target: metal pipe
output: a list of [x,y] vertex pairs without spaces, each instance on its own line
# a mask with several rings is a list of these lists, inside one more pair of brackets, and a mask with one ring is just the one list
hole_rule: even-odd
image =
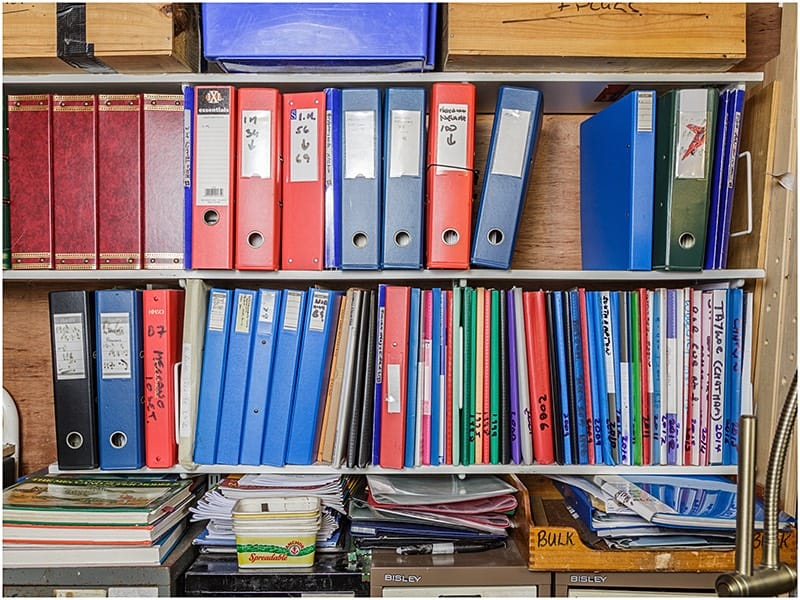
[[737,529],[735,566],[737,573],[748,576],[752,575],[753,557],[754,484],[755,476],[756,421],[753,415],[741,415],[739,422],[739,440],[736,529]]
[[795,371],[776,429],[771,450],[765,479],[764,514],[764,543],[761,566],[766,568],[773,569],[777,568],[779,563],[778,523],[780,494],[786,454],[797,414],[797,371]]

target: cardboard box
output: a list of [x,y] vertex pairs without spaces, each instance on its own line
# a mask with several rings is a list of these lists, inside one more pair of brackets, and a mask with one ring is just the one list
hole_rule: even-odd
[[654,70],[667,71],[693,70],[724,71],[746,57],[746,3],[627,3],[448,3],[443,7],[442,62],[444,71],[467,71],[471,70],[553,72]]
[[[199,70],[200,45],[197,6],[192,4],[134,3],[93,3],[62,5],[54,3],[3,3],[3,69],[6,74],[78,73],[142,73],[195,72]],[[57,6],[69,6],[64,10],[57,11]]]

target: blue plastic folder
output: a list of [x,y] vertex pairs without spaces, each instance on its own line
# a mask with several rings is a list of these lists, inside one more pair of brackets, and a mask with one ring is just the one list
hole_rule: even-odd
[[194,102],[195,98],[194,87],[186,85],[184,89],[184,145],[183,160],[184,210],[184,267],[187,271],[192,268],[192,218],[193,196],[193,184],[192,179],[194,156]]
[[336,269],[341,267],[341,131],[341,88],[326,88],[326,152],[325,175],[325,229],[324,252],[324,268],[329,269]]
[[311,288],[307,294],[307,305],[305,313],[302,347],[299,359],[292,409],[286,458],[286,463],[308,465],[313,463],[317,453],[324,405],[342,296],[341,292]]
[[423,257],[423,235],[425,134],[426,104],[425,90],[421,88],[388,88],[385,93],[383,167],[383,237],[382,266],[386,269],[421,269]]
[[236,289],[233,296],[232,319],[228,340],[228,357],[226,364],[223,397],[220,412],[219,434],[216,452],[216,463],[234,465],[239,464],[239,459],[247,389],[247,383],[253,335],[255,325],[256,293],[250,290]]
[[382,143],[381,92],[377,89],[352,88],[341,91],[341,240],[341,269],[380,269],[382,215],[381,181],[382,177],[381,162]]
[[99,464],[101,469],[135,469],[144,466],[143,408],[142,353],[142,299],[140,290],[101,290],[95,292],[96,357],[98,409],[98,438]]
[[419,351],[420,312],[421,298],[421,289],[411,287],[410,296],[409,329],[407,391],[406,420],[406,429],[404,467],[413,467],[415,460],[416,435],[417,399],[417,386]]
[[273,367],[273,374],[271,378],[264,438],[261,458],[262,464],[281,466],[285,465],[292,409],[292,403],[305,321],[306,299],[306,292],[299,290],[284,290],[281,303],[281,319],[279,323]]
[[255,331],[252,341],[251,356],[247,376],[247,388],[239,464],[256,465],[261,463],[262,448],[266,418],[269,385],[272,375],[277,325],[281,320],[281,290],[261,289],[258,293],[258,305],[254,327]]
[[436,3],[333,3],[329,2],[293,3],[202,3],[203,51],[207,60],[216,62],[226,71],[255,71],[348,70],[357,72],[368,71],[412,71],[433,70],[436,53]]
[[652,266],[652,247],[655,149],[655,91],[638,90],[631,92],[608,107],[585,120],[580,126],[580,204],[582,268],[597,270],[650,270]]
[[224,383],[229,331],[231,322],[231,312],[233,292],[225,289],[211,288],[209,297],[200,386],[197,414],[194,461],[199,464],[214,464],[216,460],[216,450],[219,433],[219,421]]
[[478,266],[509,269],[515,246],[518,228],[527,191],[529,176],[541,129],[543,110],[543,97],[539,90],[506,86],[501,86],[498,95],[477,219],[472,242],[471,264]]

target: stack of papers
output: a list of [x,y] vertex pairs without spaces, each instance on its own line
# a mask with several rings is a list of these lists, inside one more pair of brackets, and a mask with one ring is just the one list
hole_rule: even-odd
[[351,535],[359,548],[395,547],[421,543],[449,541],[487,543],[507,538],[507,527],[513,526],[509,517],[518,506],[514,487],[495,476],[468,476],[463,479],[450,475],[367,475],[368,494],[364,499],[354,498],[350,500]]
[[[715,476],[648,475],[551,476],[564,497],[568,509],[610,547],[626,549],[661,548],[681,549],[699,547],[731,550],[735,544],[736,516],[736,484],[724,478]],[[756,500],[754,524],[756,529],[763,528],[763,504]],[[782,512],[780,522],[782,527],[788,527],[793,519]]]
[[360,477],[336,475],[296,474],[234,474],[226,477],[214,488],[208,491],[192,510],[191,521],[209,520],[206,528],[193,542],[206,552],[235,552],[235,536],[233,530],[233,508],[238,499],[245,498],[259,498],[313,496],[321,499],[321,523],[317,538],[317,551],[336,548],[340,538],[341,524],[348,498],[362,486]]

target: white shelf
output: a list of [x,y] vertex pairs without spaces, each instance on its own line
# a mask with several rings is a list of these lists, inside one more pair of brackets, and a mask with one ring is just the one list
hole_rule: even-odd
[[652,284],[660,285],[672,282],[726,282],[740,280],[764,279],[766,272],[762,269],[738,269],[691,271],[609,271],[569,270],[528,270],[516,269],[506,270],[473,269],[469,270],[412,270],[344,271],[337,270],[315,271],[168,270],[99,270],[77,271],[41,270],[7,270],[2,272],[2,279],[6,282],[120,282],[124,281],[145,282],[176,282],[183,279],[201,279],[211,281],[240,281],[284,283],[296,281],[301,282],[398,282],[407,283],[453,281],[552,282],[579,283],[598,282],[618,282]]
[[174,473],[195,475],[200,474],[263,473],[298,474],[455,474],[459,475],[496,474],[582,475],[610,474],[623,475],[629,474],[670,475],[736,475],[737,466],[685,466],[663,465],[633,466],[585,465],[477,465],[463,466],[453,465],[425,466],[398,470],[371,466],[364,468],[336,468],[325,465],[288,465],[284,467],[233,465],[201,465],[195,471],[178,466],[167,469],[105,470],[60,470],[56,462],[49,466],[49,472],[55,474],[155,474]]
[[725,85],[734,83],[755,84],[762,82],[764,77],[762,72],[575,72],[571,73],[553,72],[538,73],[492,72],[353,73],[184,73],[128,75],[120,74],[64,74],[7,76],[3,78],[6,93],[47,93],[56,90],[60,93],[117,93],[132,92],[155,93],[178,93],[183,85],[232,85],[240,87],[277,87],[286,92],[318,91],[326,87],[372,86],[376,87],[407,86],[429,87],[435,82],[473,82],[477,87],[478,113],[494,113],[497,88],[501,85],[535,86],[544,96],[544,112],[549,113],[593,113],[609,103],[594,101],[609,86],[625,86],[616,90],[620,95],[629,89],[653,88],[658,91],[681,86]]

